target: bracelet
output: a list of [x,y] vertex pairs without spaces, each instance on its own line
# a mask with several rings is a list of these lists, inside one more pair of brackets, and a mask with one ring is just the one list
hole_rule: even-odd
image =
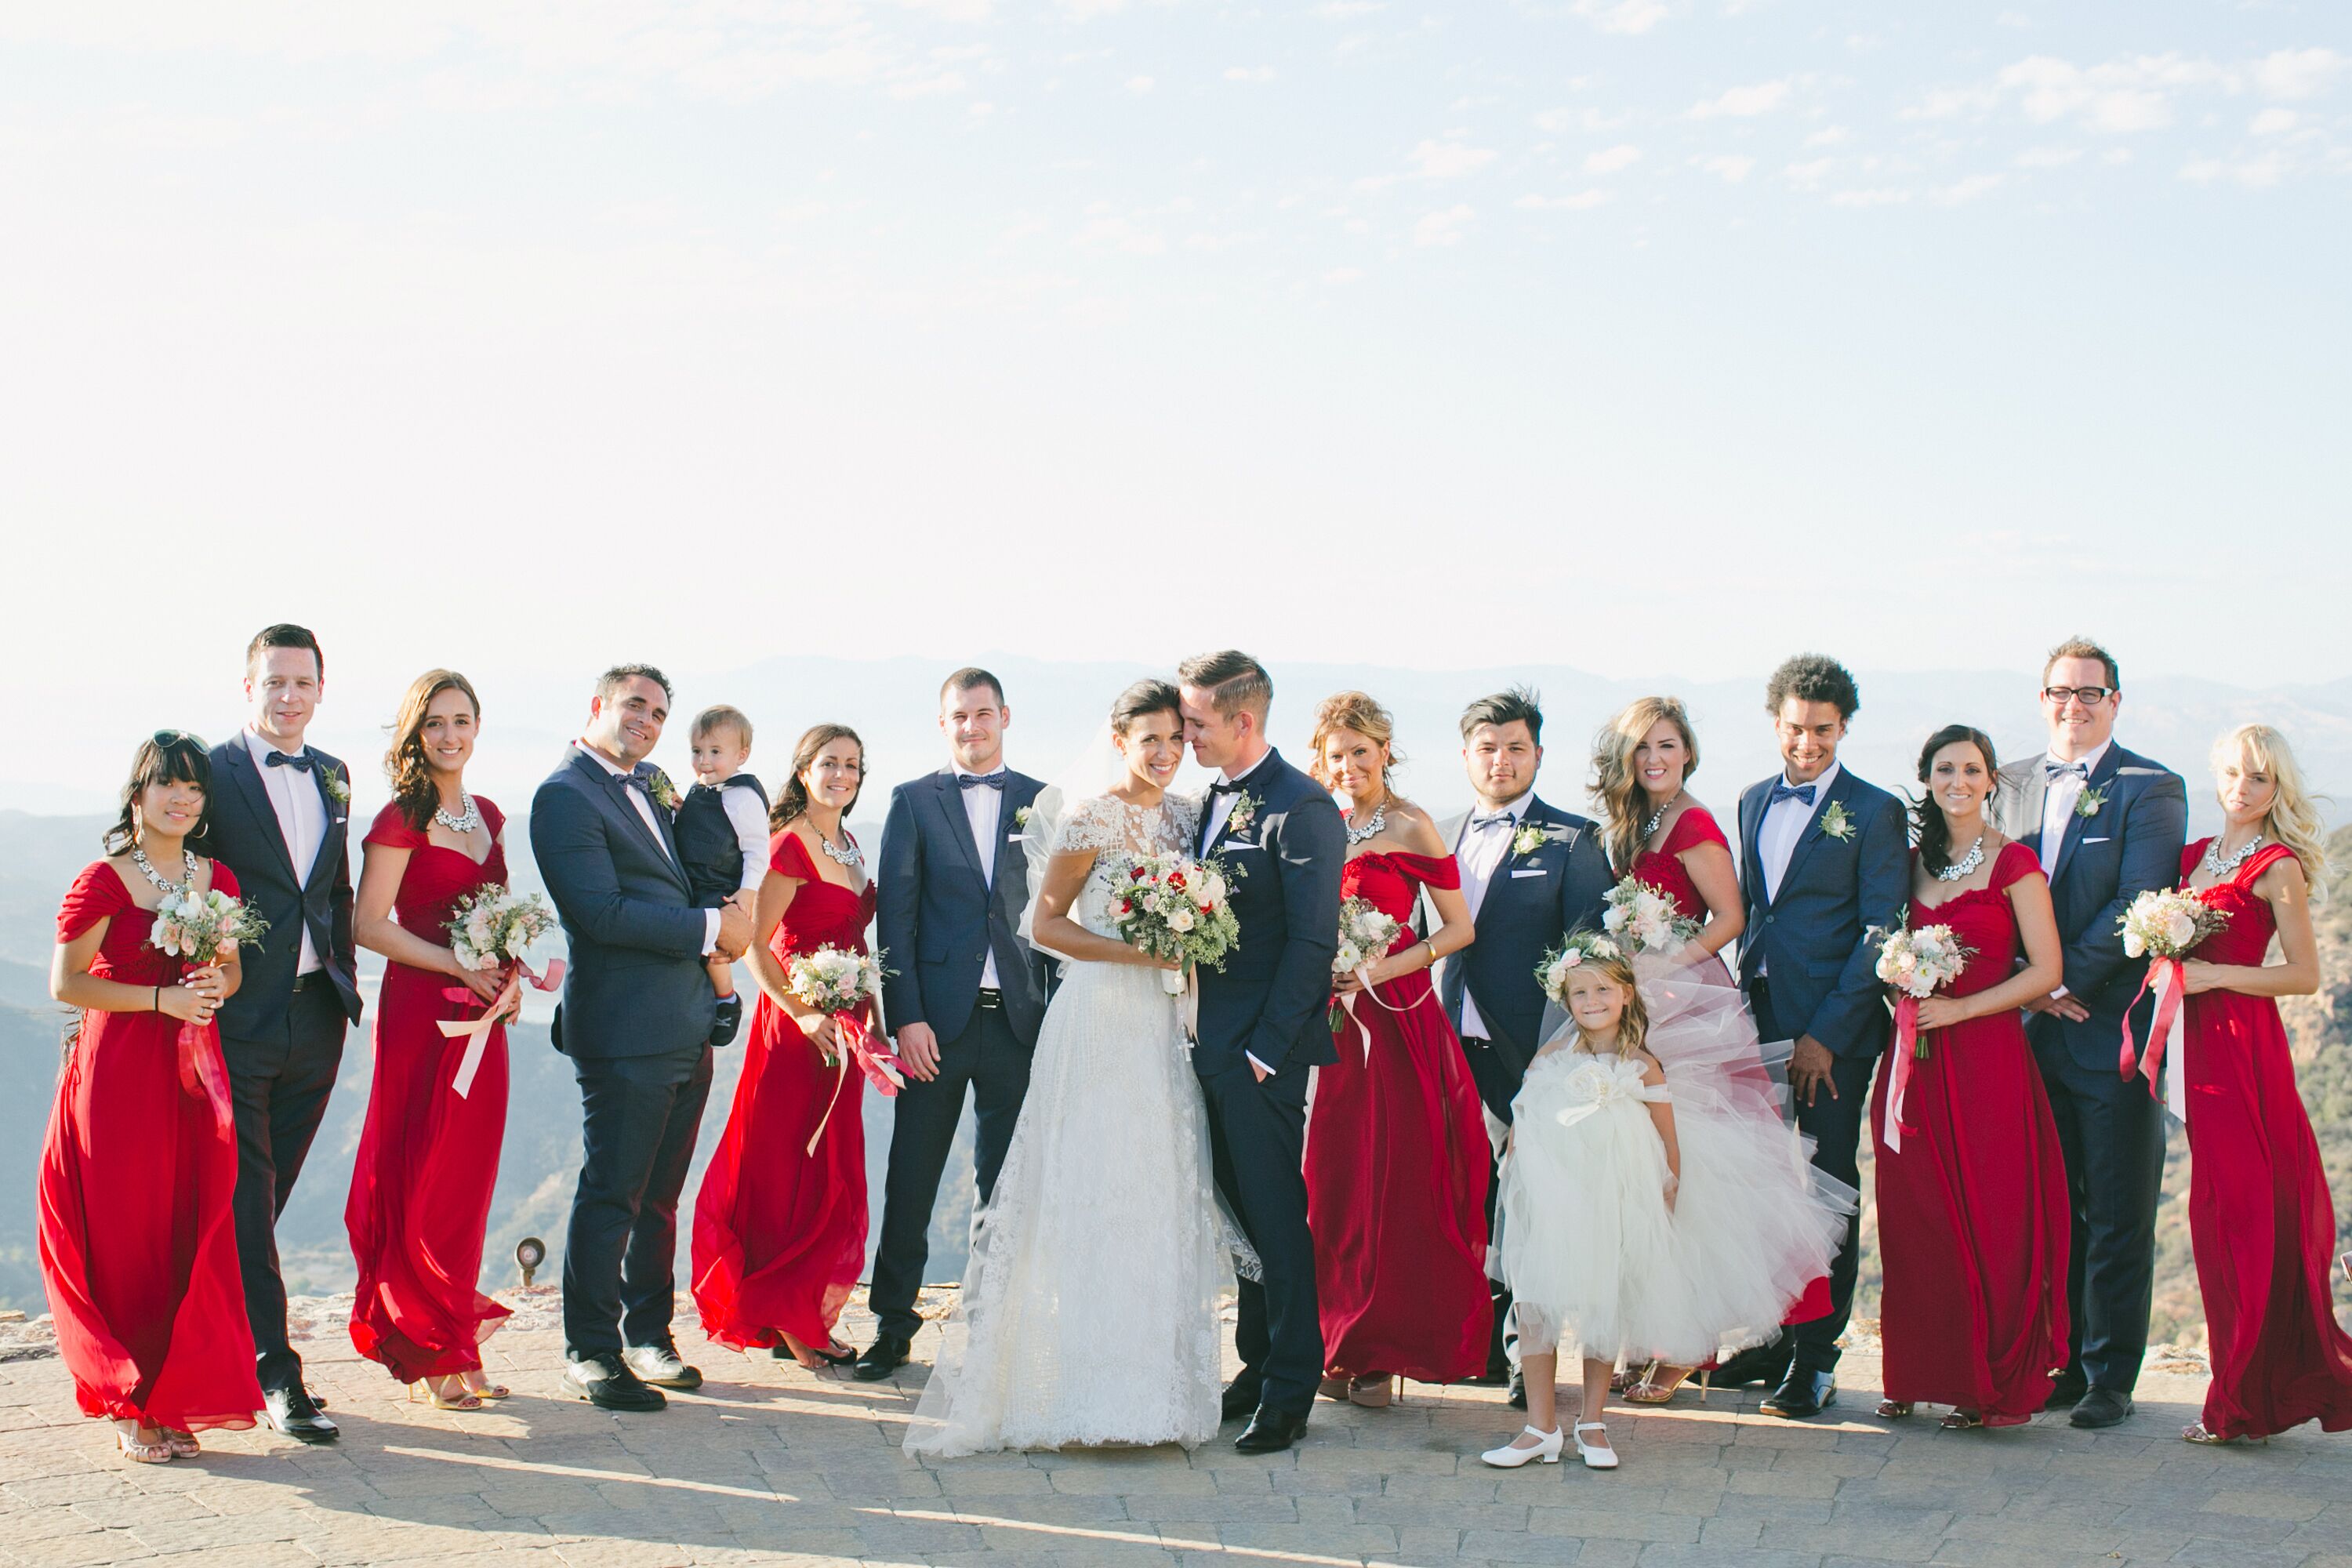
[[1426,946],[1429,952],[1429,961],[1423,970],[1433,970],[1441,956],[1434,946],[1433,940],[1425,938],[1423,945]]

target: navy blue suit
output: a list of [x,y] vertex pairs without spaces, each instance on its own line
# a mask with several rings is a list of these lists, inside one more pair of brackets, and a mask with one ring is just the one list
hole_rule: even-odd
[[[1198,1034],[1192,1056],[1210,1114],[1215,1180],[1262,1262],[1263,1280],[1240,1280],[1236,1348],[1244,1365],[1238,1383],[1258,1384],[1262,1408],[1304,1418],[1325,1368],[1302,1165],[1307,1068],[1338,1059],[1327,1018],[1338,932],[1345,832],[1338,808],[1321,785],[1270,751],[1242,781],[1249,820],[1207,838],[1216,798],[1203,800],[1201,846],[1232,868],[1232,902],[1242,933],[1223,969],[1199,972]],[[1249,1064],[1253,1056],[1269,1070],[1261,1083]]]
[[[928,1023],[940,1045],[939,1073],[928,1082],[909,1077],[895,1103],[882,1226],[868,1292],[880,1332],[911,1339],[921,1322],[914,1308],[927,1261],[928,1236],[939,1185],[970,1086],[976,1113],[975,1176],[981,1205],[990,1200],[1025,1098],[1031,1061],[1047,1001],[1047,963],[1016,934],[1031,889],[1019,813],[1032,805],[1043,786],[1034,777],[1006,773],[993,844],[977,845],[959,776],[951,767],[900,785],[892,794],[876,875],[877,934],[892,974],[885,980],[883,1007],[889,1030]],[[997,988],[982,993],[986,960],[995,960]]]
[[534,857],[565,930],[570,957],[553,1030],[554,1045],[572,1058],[583,1098],[583,1160],[568,1229],[563,1271],[566,1352],[575,1359],[670,1342],[677,1209],[711,1078],[710,1034],[716,1000],[703,960],[709,913],[696,905],[671,837],[667,813],[655,804],[656,834],[627,796],[634,788],[575,746],[535,793],[529,824]]
[[[2178,882],[2186,831],[2185,785],[2179,774],[2112,742],[2093,770],[2062,840],[2050,888],[2063,954],[2063,984],[2091,1014],[2079,1024],[2047,1014],[2028,1014],[2027,1027],[2062,1141],[2073,1214],[2069,1277],[2070,1370],[2094,1385],[2128,1394],[2133,1389],[2145,1354],[2152,1289],[2154,1219],[2161,1182],[2165,1138],[2158,1107],[2143,1080],[2121,1077],[2118,1062],[2123,1021],[2147,968],[2123,952],[2117,922],[2137,893]],[[2001,768],[1995,808],[2002,833],[2039,853],[2049,779],[2038,754]],[[2150,1008],[2143,1003],[2135,1026],[2144,1038]],[[2083,805],[2095,795],[2105,800],[2086,815]]]
[[[259,943],[244,950],[240,987],[217,1014],[223,1054],[230,1080],[240,1152],[234,1210],[246,1308],[257,1349],[258,1379],[266,1391],[290,1390],[300,1384],[300,1361],[288,1342],[285,1297],[274,1233],[327,1109],[339,1072],[345,1028],[360,1019],[362,1006],[354,978],[353,893],[348,854],[348,771],[341,761],[306,746],[309,771],[296,775],[320,794],[325,826],[315,858],[298,871],[261,774],[243,732],[211,752],[210,837],[199,848],[227,865],[269,929]],[[302,934],[307,931],[321,967],[297,982]]]
[[[1870,929],[1891,931],[1901,924],[1909,892],[1910,859],[1906,815],[1899,799],[1842,767],[1822,789],[1776,889],[1768,896],[1758,843],[1777,777],[1753,784],[1739,799],[1740,878],[1745,920],[1739,959],[1740,979],[1763,1040],[1811,1038],[1832,1052],[1834,1095],[1818,1090],[1811,1105],[1795,1104],[1798,1127],[1815,1142],[1813,1166],[1849,1186],[1859,1187],[1858,1152],[1874,1065],[1886,1045],[1888,1023]],[[1840,1358],[1837,1340],[1848,1323],[1859,1258],[1858,1211],[1831,1268],[1831,1311],[1791,1330],[1793,1368],[1809,1373],[1832,1371]],[[1849,830],[1836,837],[1827,830],[1832,805],[1839,807]]]

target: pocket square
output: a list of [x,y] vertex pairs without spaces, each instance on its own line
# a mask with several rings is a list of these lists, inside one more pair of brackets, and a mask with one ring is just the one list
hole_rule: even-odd
[[2095,837],[2085,837],[2080,841],[2082,846],[2086,847],[2091,845],[2106,843],[2112,841],[2111,835]]
[[1263,849],[1261,845],[1244,840],[1226,840],[1216,847],[1219,851],[1252,850]]
[[1514,879],[1528,878],[1540,878],[1549,874],[1545,868],[1538,868],[1527,869],[1516,869],[1511,872],[1511,876]]

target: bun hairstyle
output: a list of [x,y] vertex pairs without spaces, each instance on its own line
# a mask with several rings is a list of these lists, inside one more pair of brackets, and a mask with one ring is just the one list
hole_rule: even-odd
[[1997,792],[1999,762],[1991,741],[1983,731],[1964,724],[1949,724],[1935,731],[1923,746],[1916,771],[1923,789],[1922,798],[1909,805],[1908,813],[1922,863],[1930,873],[1940,873],[1951,866],[1951,838],[1948,821],[1929,785],[1935,756],[1948,746],[1966,742],[1979,750]]
[[102,848],[110,856],[125,853],[138,842],[140,835],[139,796],[152,784],[184,782],[194,785],[205,798],[195,826],[185,837],[191,846],[203,842],[209,833],[211,792],[209,750],[202,738],[184,731],[161,729],[141,742],[134,752],[129,776],[121,791],[120,816],[102,835]]
[[2330,868],[2326,847],[2326,827],[2285,735],[2270,725],[2248,722],[2226,733],[2216,743],[2210,759],[2217,773],[2224,763],[2238,763],[2271,775],[2275,792],[2263,831],[2295,854],[2306,877],[2314,905],[2326,901]]
[[1671,721],[1681,735],[1688,759],[1684,774],[1685,782],[1698,771],[1700,752],[1685,705],[1678,697],[1641,698],[1619,711],[1595,736],[1592,763],[1595,780],[1588,794],[1602,814],[1602,844],[1612,864],[1620,871],[1629,868],[1641,841],[1645,796],[1633,758],[1645,735],[1660,720]]
[[1317,708],[1310,737],[1307,773],[1328,788],[1332,781],[1326,775],[1323,751],[1325,740],[1335,731],[1354,732],[1389,749],[1389,764],[1391,768],[1406,760],[1393,744],[1393,721],[1391,712],[1365,692],[1350,690],[1337,693],[1324,700]]
[[[807,812],[810,801],[803,775],[826,746],[838,740],[847,740],[858,747],[860,772],[860,795],[864,772],[863,742],[852,728],[839,723],[820,723],[806,729],[796,742],[789,773],[779,790],[770,814],[770,831],[780,831]],[[845,818],[856,804],[858,795],[854,795],[843,813]]]
[[1109,713],[1109,726],[1115,734],[1125,736],[1139,720],[1150,715],[1164,712],[1181,716],[1181,707],[1179,688],[1164,679],[1148,678],[1135,682],[1120,693],[1112,705]]
[[475,689],[466,678],[454,670],[436,668],[422,674],[410,684],[400,703],[391,730],[394,738],[384,758],[383,769],[404,818],[414,830],[425,831],[441,802],[425,758],[421,734],[431,701],[443,690],[462,690],[478,723],[482,710]]

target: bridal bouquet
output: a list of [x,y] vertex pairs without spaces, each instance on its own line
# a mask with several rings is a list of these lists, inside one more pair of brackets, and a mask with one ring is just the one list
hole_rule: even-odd
[[875,1089],[886,1098],[894,1096],[906,1086],[897,1058],[885,1043],[877,1042],[856,1014],[866,1004],[878,999],[886,973],[879,953],[864,954],[829,944],[793,957],[787,966],[787,984],[793,998],[832,1017],[838,1049],[823,1055],[836,1069],[836,1081],[824,1113],[805,1149],[812,1156],[838,1097],[853,1056]]
[[1912,928],[1906,924],[1889,931],[1874,927],[1867,934],[1880,942],[1874,973],[1897,994],[1892,1005],[1896,1037],[1890,1057],[1890,1079],[1885,1110],[1884,1138],[1890,1152],[1900,1152],[1904,1100],[1914,1061],[1930,1058],[1928,1044],[1916,1026],[1920,1002],[1960,976],[1975,952],[1958,940],[1950,926],[1940,924]]
[[[2137,894],[2117,923],[2127,956],[2150,958],[2147,973],[2124,1017],[2119,1061],[2120,1075],[2127,1079],[2137,1070],[2147,1079],[2151,1095],[2158,1094],[2161,1067],[2168,1049],[2179,1047],[2184,1032],[2185,975],[2182,962],[2192,950],[2225,927],[2228,916],[2188,889],[2148,889]],[[2156,1000],[2144,1056],[2136,1042],[2131,1017],[2140,997],[2153,992]],[[2185,1122],[2187,1105],[2181,1075],[2175,1071],[2168,1083],[2168,1102],[2176,1116]]]
[[1628,875],[1618,882],[1606,895],[1602,924],[1605,931],[1631,944],[1635,953],[1678,949],[1699,931],[1702,922],[1681,914],[1674,900],[1659,889]]
[[[1403,928],[1399,921],[1363,898],[1347,898],[1341,904],[1338,945],[1332,965],[1334,979],[1353,974],[1367,994],[1379,1002],[1369,975],[1370,966],[1390,950]],[[1326,1019],[1335,1037],[1354,1018],[1355,994],[1336,992]],[[1370,1047],[1370,1034],[1360,1025],[1368,1058]]]
[[[1201,963],[1222,970],[1226,956],[1239,942],[1238,920],[1232,908],[1227,874],[1217,859],[1197,860],[1171,850],[1133,857],[1113,888],[1113,921],[1122,940],[1142,952],[1189,968]],[[1162,987],[1172,996],[1185,992],[1185,977],[1179,970],[1161,972]]]
[[[471,973],[506,972],[506,984],[478,1017],[436,1021],[443,1037],[468,1041],[450,1085],[459,1098],[467,1098],[487,1048],[488,1033],[497,1023],[519,1010],[521,986],[525,980],[542,992],[556,989],[565,967],[561,960],[549,961],[542,973],[531,971],[526,957],[530,945],[555,931],[556,916],[539,894],[519,894],[502,884],[488,883],[459,900],[445,927],[458,966]],[[443,992],[445,1000],[470,1005],[478,1000],[469,987],[455,987]]]
[[[156,910],[148,943],[166,954],[184,958],[200,966],[234,959],[240,945],[257,942],[268,928],[251,903],[216,888],[199,892],[191,885],[167,892]],[[208,1049],[203,1032],[193,1023],[183,1022],[177,1033],[178,1072],[184,1091],[208,1101],[218,1135],[233,1136],[234,1118],[225,1070],[216,1049]]]

